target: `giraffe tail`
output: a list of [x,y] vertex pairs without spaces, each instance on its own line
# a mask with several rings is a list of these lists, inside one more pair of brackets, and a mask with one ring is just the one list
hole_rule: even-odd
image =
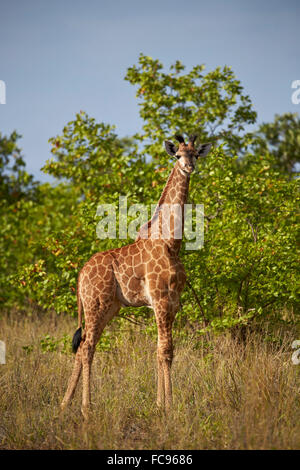
[[75,333],[72,340],[72,349],[73,353],[76,353],[79,346],[83,338],[82,335],[82,313],[83,307],[82,302],[80,298],[79,294],[77,294],[78,314],[78,328]]

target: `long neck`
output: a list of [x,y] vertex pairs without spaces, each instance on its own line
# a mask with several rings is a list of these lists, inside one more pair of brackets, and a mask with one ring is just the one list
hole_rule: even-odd
[[159,200],[152,217],[148,222],[141,227],[136,240],[143,238],[163,239],[176,253],[178,253],[181,245],[184,225],[184,205],[187,201],[190,177],[182,172],[180,169],[179,162],[176,163],[169,176],[168,180]]

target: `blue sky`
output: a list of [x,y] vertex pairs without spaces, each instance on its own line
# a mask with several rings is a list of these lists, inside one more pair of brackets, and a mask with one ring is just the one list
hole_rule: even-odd
[[215,0],[206,1],[146,0],[53,0],[49,3],[45,0],[0,0],[0,79],[6,82],[6,105],[0,105],[0,132],[7,135],[15,129],[23,136],[19,143],[22,148],[28,171],[44,182],[51,179],[39,170],[50,156],[49,138],[60,133],[64,125],[74,118],[76,112],[83,110],[100,121],[116,125],[119,136],[134,134],[141,126],[134,87],[124,80],[127,68],[137,62],[140,52],[158,59],[168,66],[179,58],[188,68],[203,62],[209,71],[217,66],[231,65],[258,113],[258,122],[273,120],[275,113],[300,112],[300,106],[291,102],[291,82],[300,78],[300,64],[299,55],[300,33],[299,22],[300,4],[298,0],[277,1]]

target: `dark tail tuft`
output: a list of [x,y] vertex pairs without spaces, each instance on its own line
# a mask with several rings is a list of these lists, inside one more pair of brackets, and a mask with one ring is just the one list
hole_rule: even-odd
[[81,327],[77,329],[73,337],[72,344],[72,349],[73,353],[76,353],[82,339],[82,329]]

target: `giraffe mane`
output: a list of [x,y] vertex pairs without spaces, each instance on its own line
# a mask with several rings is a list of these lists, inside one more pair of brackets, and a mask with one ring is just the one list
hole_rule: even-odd
[[[155,210],[153,215],[150,220],[141,226],[139,231],[140,231],[145,228],[150,229],[152,224],[152,221],[154,221],[157,215],[157,212],[159,208],[164,202],[167,192],[172,182],[175,172],[175,166],[174,166],[170,174],[167,182],[162,193],[160,198],[158,202]],[[138,237],[137,240],[139,237],[138,235]]]

